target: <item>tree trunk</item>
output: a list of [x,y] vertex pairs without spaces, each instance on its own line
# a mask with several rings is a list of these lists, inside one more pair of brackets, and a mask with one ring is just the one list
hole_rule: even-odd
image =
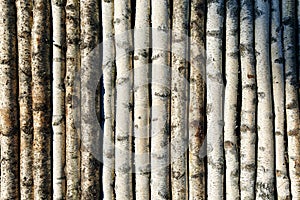
[[237,104],[238,86],[239,82],[238,78],[239,68],[239,42],[238,27],[239,29],[238,17],[239,9],[237,0],[227,0],[226,3],[226,56],[225,60],[226,82],[225,94],[224,113],[225,116],[224,121],[224,147],[225,151],[226,171],[226,199],[240,199],[239,188],[239,163],[238,144],[237,131],[236,133],[237,123]]
[[75,82],[75,73],[79,74],[80,62],[80,50],[79,46],[80,36],[80,27],[79,20],[80,16],[79,11],[80,11],[79,0],[67,0],[66,5],[66,43],[67,47],[66,56],[66,74],[65,78],[66,96],[65,100],[66,122],[66,169],[67,187],[67,191],[66,198],[75,200],[80,199],[80,142],[79,137],[80,131],[80,127],[75,127],[76,119],[78,113],[76,113],[75,109],[78,108],[78,104],[75,100],[80,98],[80,93],[78,94],[75,93],[76,90],[74,80]]
[[257,87],[258,100],[257,109],[257,131],[258,135],[257,158],[257,166],[256,189],[256,199],[274,199],[274,169],[275,171],[274,162],[274,144],[273,123],[272,100],[272,92],[270,66],[270,40],[269,36],[270,32],[269,28],[270,16],[270,5],[268,1],[260,0],[255,0],[255,30],[254,34],[255,39],[256,65]]
[[98,0],[81,0],[80,3],[81,47],[81,71],[80,75],[81,83],[81,120],[80,124],[81,130],[81,140],[82,144],[81,149],[81,192],[81,199],[96,199],[100,198],[100,179],[99,175],[100,165],[99,161],[100,151],[100,128],[95,109],[95,98],[97,85],[99,81],[100,73],[101,68],[100,68],[98,47],[97,46],[99,42],[99,19]]
[[28,1],[18,0],[16,3],[17,10],[18,46],[19,70],[18,77],[19,75],[19,95],[20,117],[20,196],[21,199],[33,199],[33,174],[32,170],[33,160],[33,125],[32,116],[31,79],[32,81],[31,72],[31,40],[32,18],[32,1]]
[[200,155],[200,148],[204,145],[205,133],[205,1],[201,0],[191,0],[191,7],[190,32],[191,37],[190,42],[190,80],[189,84],[190,88],[189,100],[189,200],[205,200],[205,190],[206,186],[205,181],[205,170],[204,155]]
[[136,199],[150,199],[150,143],[149,139],[150,129],[149,88],[149,74],[150,72],[149,67],[150,29],[150,0],[138,0],[136,3],[136,7],[134,43],[134,101],[134,125],[135,147],[135,171]]
[[280,8],[279,1],[274,0],[272,1],[271,18],[271,55],[273,90],[274,113],[275,115],[274,125],[275,137],[275,146],[276,178],[277,194],[277,198],[283,200],[290,199],[290,187],[288,174],[287,169],[287,165],[285,157],[285,149],[286,151],[285,142],[285,125],[284,94],[284,67],[283,63],[284,59],[283,54],[281,20]]
[[0,18],[0,32],[1,36],[0,49],[0,97],[1,101],[0,106],[1,137],[1,199],[19,199],[19,171],[18,167],[19,163],[19,123],[17,87],[18,83],[17,68],[17,36],[16,17],[17,15],[14,1],[6,0],[8,1],[1,1],[0,4],[1,13]]
[[214,1],[208,2],[207,9],[207,16],[206,45],[207,49],[206,54],[206,69],[207,91],[207,105],[206,109],[207,119],[207,157],[208,161],[207,166],[207,178],[208,182],[207,189],[208,187],[207,194],[208,198],[213,199],[223,199],[224,170],[223,139],[223,104],[224,88],[222,66],[222,51],[223,47],[222,43],[223,35],[224,7],[224,0]]
[[282,12],[283,34],[284,49],[285,65],[285,100],[286,118],[288,141],[289,170],[290,179],[291,183],[291,189],[292,199],[300,199],[300,145],[299,122],[299,104],[297,70],[297,66],[296,41],[296,32],[295,28],[296,26],[295,19],[296,14],[295,9],[296,4],[295,0],[282,0]]
[[65,120],[64,97],[64,82],[63,84],[65,73],[65,25],[64,27],[65,15],[64,8],[65,4],[64,0],[52,0],[53,39],[53,67],[52,71],[53,75],[53,114],[52,118],[53,136],[53,199],[64,199],[65,195],[65,176],[64,172],[65,162]]
[[33,2],[33,17],[32,40],[32,88],[33,118],[34,138],[33,142],[34,162],[34,169],[33,173],[34,181],[34,199],[50,199],[51,193],[51,157],[50,148],[52,132],[51,127],[51,88],[50,79],[51,81],[50,72],[51,65],[50,58],[51,43],[50,34],[50,1],[38,0]]
[[133,199],[132,186],[132,135],[132,81],[132,57],[130,53],[133,47],[132,48],[131,22],[131,6],[129,0],[115,0],[114,14],[116,49],[116,67],[117,71],[116,84],[116,129],[115,152],[116,183],[115,184],[116,200],[126,199]]
[[169,176],[169,122],[170,118],[169,114],[170,106],[170,64],[170,53],[168,52],[170,49],[170,37],[169,33],[170,29],[170,12],[169,8],[170,4],[169,0],[152,0],[152,20],[152,93],[151,134],[151,199],[170,199]]
[[189,15],[189,1],[174,0],[172,29],[172,63],[171,106],[171,171],[172,199],[186,199],[187,187],[187,175],[186,151],[187,149],[187,106],[187,80],[188,66],[186,62],[188,54],[187,45],[188,47],[188,29],[187,31]]
[[105,200],[114,200],[115,198],[114,188],[115,176],[115,158],[114,145],[115,143],[114,138],[115,108],[115,59],[114,36],[114,27],[113,23],[114,15],[114,1],[110,1],[102,0],[103,41],[103,70],[104,96],[104,116],[105,120],[104,124],[103,147],[103,191]]
[[256,149],[256,104],[257,100],[256,95],[256,79],[254,47],[254,37],[253,30],[254,32],[253,19],[254,15],[253,6],[253,2],[246,0],[242,0],[240,4],[241,5],[240,18],[240,41],[241,69],[242,95],[240,126],[240,193],[241,199],[255,200],[255,189]]

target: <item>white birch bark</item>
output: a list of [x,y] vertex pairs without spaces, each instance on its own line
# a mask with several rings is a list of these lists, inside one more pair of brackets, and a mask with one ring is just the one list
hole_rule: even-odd
[[223,104],[224,88],[222,66],[222,51],[223,47],[222,42],[224,14],[224,0],[214,1],[208,2],[207,7],[206,46],[206,67],[207,101],[206,113],[207,115],[207,163],[207,193],[208,199],[213,199],[215,200],[224,198],[223,192],[224,188],[224,171],[223,138],[223,127],[224,123],[223,118]]
[[204,145],[205,133],[205,62],[205,1],[201,0],[192,0],[191,3],[190,34],[191,35],[190,42],[190,80],[189,85],[190,87],[189,102],[189,161],[188,165],[189,173],[189,177],[188,181],[189,187],[189,200],[205,200],[205,170],[204,155],[200,155],[200,148]]
[[33,3],[33,16],[32,39],[31,43],[32,45],[31,51],[32,61],[32,93],[34,134],[33,145],[34,159],[33,163],[34,191],[34,199],[50,199],[51,195],[52,182],[51,173],[51,136],[52,138],[51,119],[52,114],[51,111],[51,78],[50,71],[51,67],[50,56],[51,44],[52,44],[50,36],[50,2],[45,0],[35,0]]
[[66,56],[66,68],[65,85],[66,89],[65,98],[66,124],[66,171],[67,185],[66,198],[75,200],[80,199],[80,143],[79,136],[80,132],[79,127],[75,127],[76,114],[75,110],[79,104],[75,100],[81,97],[75,93],[75,73],[79,73],[80,63],[80,50],[79,46],[80,38],[80,12],[79,0],[67,0],[65,10],[66,8],[66,49],[67,47]]
[[292,199],[300,199],[300,151],[299,116],[299,104],[297,71],[297,67],[296,40],[296,14],[295,10],[296,2],[295,0],[283,0],[281,8],[282,8],[283,39],[284,47],[285,69],[285,103],[286,119],[288,142],[289,171],[290,178],[291,184],[291,193]]
[[226,56],[225,61],[226,83],[225,93],[224,112],[225,117],[224,118],[224,147],[225,151],[226,171],[226,185],[226,199],[239,199],[240,196],[239,191],[239,162],[238,141],[236,129],[237,127],[237,104],[238,86],[239,82],[238,78],[239,68],[239,39],[238,30],[239,26],[238,19],[239,8],[237,0],[227,0],[226,3]]
[[132,57],[130,52],[132,49],[131,18],[131,5],[129,0],[115,0],[114,9],[115,40],[116,54],[116,69],[117,73],[116,82],[116,110],[115,155],[115,186],[116,198],[117,200],[126,199],[133,199],[132,182],[132,141],[131,137],[133,132],[132,127],[132,106],[133,108],[132,99]]
[[32,13],[32,1],[27,1],[19,0],[16,2],[17,12],[17,21],[18,43],[19,72],[18,74],[19,78],[19,96],[20,118],[20,199],[33,199],[33,175],[32,171],[33,159],[33,134],[32,109],[31,86],[31,43]]
[[17,45],[17,29],[16,25],[17,21],[16,17],[17,15],[15,8],[15,1],[9,0],[0,2],[0,32],[1,36],[0,47],[0,111],[1,133],[1,199],[19,199],[19,171],[18,167],[19,163],[19,123],[18,100],[17,88],[18,86]]
[[186,62],[186,59],[188,55],[187,49],[188,41],[188,33],[187,31],[189,15],[189,1],[173,0],[172,35],[172,69],[171,92],[171,181],[172,199],[176,200],[179,199],[186,199],[187,189],[187,164],[186,160],[187,140],[187,81],[188,66]]
[[274,178],[275,162],[274,146],[273,121],[272,98],[271,73],[270,62],[270,37],[269,39],[270,31],[269,27],[270,19],[270,2],[262,0],[255,0],[255,30],[254,34],[255,39],[256,65],[257,89],[258,102],[257,107],[257,132],[258,136],[257,157],[257,166],[256,189],[256,199],[274,199]]
[[100,199],[100,165],[99,161],[100,151],[100,127],[98,126],[97,111],[95,105],[96,90],[99,80],[101,67],[101,63],[99,63],[99,49],[97,46],[99,43],[99,25],[100,27],[99,19],[98,0],[80,0],[80,17],[81,39],[80,47],[81,49],[81,74],[80,72],[81,86],[80,96],[81,110],[80,109],[81,119],[80,125],[81,135],[81,199]]
[[137,0],[136,3],[135,28],[134,37],[134,125],[135,147],[135,175],[136,195],[136,199],[150,199],[150,143],[149,139],[150,129],[150,112],[149,105],[150,101],[149,90],[149,67],[150,29],[150,0]]
[[104,95],[104,116],[105,120],[104,124],[103,143],[103,175],[102,179],[103,183],[103,191],[105,200],[114,200],[115,198],[114,188],[115,170],[114,171],[115,166],[114,133],[115,111],[115,59],[114,36],[114,27],[113,23],[114,17],[114,1],[102,0],[102,11],[103,51],[103,62],[102,67],[103,73]]
[[253,1],[241,0],[240,5],[241,9],[240,14],[240,42],[241,68],[242,96],[240,126],[240,193],[241,199],[247,199],[251,200],[255,199],[255,179],[256,159],[256,155],[255,151],[256,147],[256,105],[257,101],[256,94],[256,83],[254,45],[254,33],[253,35],[254,27],[254,22]]
[[171,84],[170,79],[170,53],[168,52],[170,49],[170,38],[168,34],[170,30],[170,12],[169,8],[170,4],[169,0],[151,0],[152,9],[151,7],[152,13],[151,17],[152,23],[152,97],[151,130],[151,199],[155,199],[159,200],[166,199],[170,199],[169,172],[169,122],[170,118],[169,114],[170,106],[170,88]]
[[282,39],[282,29],[280,8],[279,1],[275,0],[272,0],[271,19],[271,57],[272,71],[273,93],[274,111],[275,117],[274,121],[275,143],[276,182],[276,186],[277,198],[283,200],[290,199],[290,186],[288,174],[287,163],[285,155],[286,146],[285,145],[285,123],[284,92],[284,63]]
[[65,29],[64,24],[65,18],[64,7],[64,0],[52,0],[51,2],[53,30],[53,58],[52,62],[53,84],[53,114],[52,118],[53,138],[53,184],[53,199],[65,199],[65,176],[64,172],[65,162],[65,120],[64,97],[64,93],[65,87],[64,87],[65,63]]

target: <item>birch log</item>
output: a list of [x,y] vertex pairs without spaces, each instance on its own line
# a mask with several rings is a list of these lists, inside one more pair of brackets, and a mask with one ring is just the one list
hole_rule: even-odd
[[257,161],[256,194],[256,199],[274,199],[274,172],[275,168],[274,163],[275,160],[274,147],[273,120],[272,99],[272,94],[270,60],[270,37],[269,39],[270,32],[269,28],[270,18],[270,2],[262,0],[255,0],[255,30],[254,34],[255,39],[256,65],[257,87],[258,96],[257,113],[257,135],[258,133]]
[[189,84],[190,88],[189,101],[189,167],[189,177],[188,181],[189,187],[189,200],[205,200],[205,170],[204,155],[200,155],[200,149],[204,143],[205,135],[205,61],[205,1],[201,0],[191,0],[191,7],[190,30],[191,39],[190,37],[190,80]]
[[67,189],[66,198],[75,200],[80,199],[80,145],[79,136],[80,132],[79,127],[75,127],[76,114],[75,110],[78,105],[77,100],[81,97],[75,93],[75,73],[79,74],[80,62],[80,49],[79,45],[80,39],[80,12],[79,0],[67,0],[66,5],[66,45],[67,49],[66,54],[66,73],[65,80],[66,94],[65,100],[66,122],[66,167]]
[[52,12],[53,34],[53,59],[52,63],[53,83],[53,114],[52,118],[53,138],[53,199],[65,199],[65,176],[64,172],[65,162],[65,118],[64,99],[65,89],[64,85],[65,67],[65,14],[64,7],[65,3],[64,0],[52,0]]
[[296,14],[295,10],[296,2],[295,0],[283,0],[281,8],[282,8],[283,37],[284,48],[285,68],[285,98],[286,120],[287,127],[288,145],[289,167],[289,172],[291,184],[291,191],[292,199],[300,199],[300,145],[299,122],[299,102],[298,89],[297,68],[300,65],[297,65],[296,42],[296,25],[295,21]]
[[81,81],[81,120],[80,125],[82,146],[81,151],[81,199],[100,199],[100,178],[99,176],[100,164],[97,159],[100,152],[100,131],[97,125],[98,123],[95,107],[95,99],[96,87],[97,87],[100,69],[100,63],[95,63],[99,58],[98,50],[97,46],[99,42],[99,19],[98,0],[80,0],[80,16],[81,38],[81,71],[80,75]]
[[275,148],[276,182],[276,186],[277,198],[283,200],[290,199],[290,186],[288,174],[287,163],[285,157],[285,148],[286,150],[285,141],[285,125],[284,90],[284,69],[283,60],[284,62],[283,51],[282,38],[281,17],[279,1],[275,0],[272,0],[271,19],[271,59],[272,71],[273,93],[274,111],[275,117],[274,121],[275,141]]
[[32,171],[33,159],[33,124],[32,117],[31,78],[32,80],[31,73],[31,40],[32,18],[32,1],[28,1],[18,0],[17,2],[16,0],[17,14],[18,47],[19,71],[18,75],[19,77],[19,95],[20,117],[20,199],[33,199],[33,175]]
[[224,14],[224,0],[214,1],[208,2],[207,6],[206,45],[207,50],[206,53],[206,70],[207,92],[207,104],[206,108],[207,120],[207,171],[207,195],[209,199],[223,199],[224,169],[223,140],[223,102],[224,88],[222,66],[222,51],[223,47],[222,42]]
[[0,33],[1,35],[0,50],[0,103],[1,141],[1,199],[19,199],[19,171],[18,167],[19,163],[19,120],[17,88],[18,83],[17,68],[17,37],[16,16],[15,1],[7,0],[9,1],[0,1],[0,7],[1,11],[0,18]]
[[135,171],[136,199],[150,199],[150,147],[149,134],[150,129],[149,88],[149,67],[150,29],[150,0],[138,0],[136,3],[135,28],[134,37],[134,100],[134,125],[135,147]]
[[169,0],[151,0],[152,12],[151,18],[152,22],[152,89],[152,94],[151,131],[151,199],[155,199],[159,200],[166,199],[170,199],[169,176],[169,123],[170,115],[169,117],[170,103],[170,68],[170,56],[168,50],[170,50],[170,38],[168,34],[170,30],[170,12],[169,7],[170,3]]
[[51,156],[50,152],[52,131],[51,128],[51,86],[50,67],[51,69],[50,58],[51,43],[50,34],[50,5],[49,1],[41,0],[33,1],[33,17],[32,40],[32,50],[31,54],[32,58],[32,88],[33,118],[34,138],[33,142],[34,162],[33,168],[34,186],[34,199],[49,199],[51,195]]
[[256,147],[256,105],[257,101],[256,94],[256,73],[255,66],[254,43],[254,33],[253,35],[254,27],[254,21],[253,1],[241,0],[240,5],[241,9],[240,14],[240,48],[241,62],[242,101],[241,105],[240,128],[240,193],[241,199],[247,199],[251,200],[255,199],[255,187],[256,153],[255,151]]
[[188,41],[188,29],[187,31],[189,15],[189,1],[173,0],[172,33],[172,69],[171,92],[171,181],[172,199],[176,200],[179,199],[186,199],[187,187],[187,175],[186,151],[187,149],[187,105],[187,80],[188,66],[186,62],[186,59],[188,55],[187,49]]
[[114,36],[114,27],[113,23],[114,11],[114,1],[110,1],[102,0],[102,10],[103,44],[103,69],[104,95],[104,116],[105,120],[104,124],[103,147],[103,175],[102,179],[103,183],[103,191],[105,200],[115,200],[114,185],[115,168],[114,147],[114,134],[115,112],[115,59]]
[[115,0],[114,13],[114,22],[115,26],[116,68],[117,72],[116,83],[116,123],[115,156],[115,167],[116,173],[115,186],[116,198],[117,200],[126,199],[133,199],[132,186],[132,149],[131,145],[132,143],[131,139],[132,135],[132,81],[132,58],[131,54],[132,46],[131,21],[131,5],[129,0]]
[[225,60],[226,82],[225,94],[224,113],[225,116],[224,121],[224,147],[225,151],[226,171],[226,199],[240,199],[239,188],[239,163],[238,144],[237,131],[236,133],[237,123],[237,100],[239,80],[238,81],[239,65],[239,42],[238,27],[239,29],[238,17],[239,9],[237,0],[227,0],[226,3],[226,56]]

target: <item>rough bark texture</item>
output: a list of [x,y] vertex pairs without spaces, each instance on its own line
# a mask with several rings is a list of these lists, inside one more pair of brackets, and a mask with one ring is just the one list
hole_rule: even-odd
[[19,95],[20,117],[20,196],[21,199],[33,199],[33,174],[32,170],[33,160],[33,128],[32,109],[31,86],[31,40],[32,18],[32,1],[28,1],[18,0],[16,2],[17,12],[18,20],[17,18],[18,44],[19,72],[18,74],[19,78]]
[[31,54],[32,58],[32,86],[33,120],[34,136],[33,143],[34,161],[33,166],[34,188],[34,199],[50,199],[51,195],[51,159],[50,148],[52,131],[51,126],[51,97],[50,70],[51,66],[50,59],[51,44],[50,33],[50,5],[49,1],[41,0],[33,1],[33,16],[32,39],[32,50]]
[[258,136],[257,157],[257,165],[256,188],[256,199],[274,199],[274,178],[275,163],[274,145],[273,122],[272,97],[271,75],[270,62],[270,40],[269,36],[270,32],[269,26],[270,18],[270,2],[263,0],[255,0],[255,44],[256,60],[257,94],[258,98],[257,111],[257,132]]
[[52,0],[52,12],[53,34],[53,58],[52,62],[53,84],[53,114],[52,118],[53,138],[53,199],[65,199],[65,175],[64,171],[65,163],[65,108],[64,104],[65,90],[64,82],[65,70],[65,10],[64,8],[65,4],[65,0]]
[[15,1],[8,0],[0,2],[0,32],[1,36],[0,47],[0,109],[1,135],[1,199],[19,199],[19,171],[18,167],[19,163],[19,123],[17,87],[18,83],[17,69],[17,41],[16,12]]
[[191,0],[191,7],[190,32],[191,37],[190,44],[190,73],[189,84],[190,88],[189,101],[189,164],[189,200],[205,200],[205,170],[204,155],[200,155],[200,149],[204,145],[205,133],[205,1],[201,0]]
[[300,147],[299,114],[299,104],[297,70],[298,65],[297,65],[296,42],[296,15],[295,8],[296,4],[295,0],[282,0],[282,12],[283,34],[284,49],[285,67],[285,98],[286,120],[287,127],[288,145],[289,167],[289,172],[291,184],[291,189],[292,199],[300,199]]
[[150,110],[149,105],[150,101],[149,97],[149,67],[150,29],[150,0],[138,0],[136,3],[135,28],[134,41],[134,100],[134,125],[135,147],[135,175],[136,195],[136,199],[150,199],[150,145],[149,141],[150,127]]
[[170,199],[169,178],[169,135],[170,133],[169,126],[170,94],[170,59],[170,53],[167,51],[170,50],[170,38],[168,34],[170,27],[170,19],[169,0],[152,0],[152,16],[152,43],[153,47],[152,52],[152,102],[151,125],[151,199]]
[[117,71],[116,84],[116,128],[115,151],[115,155],[116,163],[115,161],[116,178],[115,183],[116,199],[119,200],[126,198],[127,199],[133,199],[132,188],[132,140],[131,138],[133,133],[132,126],[132,111],[133,107],[132,96],[132,57],[131,53],[132,47],[131,20],[131,5],[129,0],[115,0],[114,15],[116,51],[116,67]]
[[77,116],[75,111],[78,107],[78,103],[77,101],[80,97],[80,93],[75,93],[75,73],[79,74],[80,62],[80,50],[79,46],[80,36],[80,13],[79,0],[67,0],[65,10],[66,8],[66,45],[67,49],[66,54],[66,68],[65,85],[66,89],[65,98],[66,124],[66,171],[67,185],[66,198],[75,200],[80,199],[80,142],[79,138],[80,131],[80,127],[75,127],[75,122]]
[[240,191],[241,199],[247,199],[251,200],[255,199],[255,180],[256,158],[255,152],[256,146],[256,105],[257,101],[256,94],[256,74],[255,65],[253,24],[253,20],[254,15],[253,8],[253,1],[241,0],[240,5],[241,5],[240,18],[240,43],[241,67],[242,97],[240,123]]
[[172,199],[176,200],[179,199],[186,199],[187,187],[187,164],[186,160],[187,142],[187,78],[188,66],[186,60],[188,55],[188,51],[187,47],[188,43],[188,23],[189,15],[188,11],[189,7],[189,1],[173,0],[172,33],[172,62],[171,99],[171,170]]
[[102,0],[102,16],[103,38],[103,73],[104,95],[104,116],[105,120],[104,124],[103,147],[103,190],[105,200],[115,200],[114,186],[115,166],[114,138],[115,108],[115,59],[114,36],[114,27],[113,23],[114,15],[114,1],[110,1]]
[[226,80],[225,96],[224,113],[225,117],[224,120],[224,147],[225,151],[226,171],[226,199],[239,199],[240,196],[239,191],[239,163],[238,144],[237,131],[236,133],[237,123],[237,104],[238,86],[239,82],[238,78],[239,68],[239,43],[238,26],[239,28],[238,17],[239,9],[237,0],[227,0],[226,3],[226,54],[225,62]]
[[290,199],[290,186],[288,174],[286,155],[285,138],[286,135],[285,128],[284,87],[284,69],[283,60],[284,62],[283,53],[281,19],[279,0],[272,0],[271,19],[271,57],[273,89],[274,115],[275,114],[274,124],[275,138],[275,151],[276,175],[277,197],[278,199],[283,200]]
[[100,75],[101,66],[99,62],[99,54],[97,46],[99,42],[99,19],[98,0],[80,0],[80,7],[81,43],[81,71],[80,75],[81,83],[81,120],[80,124],[81,130],[81,140],[82,144],[81,151],[81,192],[81,199],[96,199],[100,198],[100,178],[99,176],[100,164],[98,160],[100,152],[100,126],[99,128],[95,108],[95,100],[96,90]]
[[218,1],[209,1],[207,7],[207,16],[206,45],[207,49],[206,54],[206,66],[207,100],[206,112],[207,116],[207,157],[208,161],[207,166],[207,192],[208,198],[215,199],[223,199],[224,170],[223,139],[223,127],[224,123],[223,118],[223,104],[224,88],[222,66],[222,51],[223,47],[222,42],[224,14],[224,0]]

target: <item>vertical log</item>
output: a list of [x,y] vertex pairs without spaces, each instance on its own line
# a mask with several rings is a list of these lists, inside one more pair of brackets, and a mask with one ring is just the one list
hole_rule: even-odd
[[204,200],[205,198],[206,185],[205,180],[205,165],[203,155],[200,155],[200,148],[204,145],[205,133],[205,7],[206,9],[205,1],[201,0],[192,0],[191,5],[190,32],[191,36],[190,43],[190,59],[191,63],[190,68],[190,74],[189,115],[189,180],[189,200],[195,200],[197,199]]
[[282,29],[280,8],[279,1],[275,0],[272,0],[271,19],[271,59],[272,71],[273,93],[274,111],[275,117],[274,122],[275,142],[276,182],[276,186],[277,198],[283,200],[290,199],[290,186],[289,179],[288,175],[287,162],[285,158],[285,149],[286,151],[285,140],[286,133],[285,126],[285,119],[284,90],[285,86],[284,81],[284,59],[283,55],[282,34]]
[[286,118],[288,141],[289,170],[290,179],[291,183],[291,189],[292,199],[300,199],[300,147],[299,114],[299,104],[297,70],[297,65],[296,42],[296,11],[296,0],[283,0],[281,8],[282,8],[283,39],[284,48],[285,70],[285,100]]
[[224,7],[224,0],[218,1],[209,1],[207,5],[207,16],[206,45],[207,49],[206,54],[206,70],[207,92],[207,105],[206,109],[207,119],[207,157],[208,161],[207,166],[207,177],[208,181],[207,186],[207,192],[208,198],[215,199],[223,199],[224,197],[223,192],[224,188],[224,171],[223,138],[223,102],[224,88],[222,66],[222,53],[223,47],[222,43],[223,35]]
[[18,70],[17,63],[17,35],[16,18],[17,14],[16,12],[15,1],[8,0],[6,1],[0,1],[0,7],[1,11],[0,18],[0,34],[1,36],[0,49],[0,103],[1,141],[1,199],[19,199],[19,172],[18,168],[19,162],[19,123],[18,100],[17,92],[18,82],[17,74]]
[[31,72],[31,40],[32,18],[32,1],[28,1],[18,0],[17,2],[16,0],[17,14],[18,47],[19,71],[18,75],[19,79],[19,95],[20,117],[20,196],[21,199],[33,199],[33,174],[32,170],[33,160],[33,130],[32,107],[32,100],[31,79],[32,81]]
[[51,156],[50,152],[52,131],[51,126],[51,86],[50,67],[51,69],[50,58],[51,43],[50,34],[50,1],[38,0],[33,2],[33,16],[32,39],[32,50],[31,54],[32,58],[32,88],[33,118],[34,138],[33,142],[34,162],[33,168],[34,186],[34,199],[50,199],[51,193]]
[[114,1],[102,0],[102,16],[103,38],[103,61],[102,68],[103,72],[104,94],[104,116],[105,120],[104,124],[103,147],[103,178],[102,176],[104,199],[107,200],[114,200],[115,198],[114,188],[115,172],[114,168],[115,168],[114,136],[115,110],[115,59],[114,36],[114,27],[113,23],[114,15]]
[[150,70],[149,70],[150,32],[150,0],[138,0],[136,3],[135,28],[134,37],[134,100],[134,125],[135,147],[135,171],[136,199],[150,199],[150,143],[149,139],[150,129],[150,112],[149,105],[150,101],[149,97],[149,76]]
[[226,199],[239,199],[240,195],[239,192],[239,164],[238,141],[236,129],[237,127],[237,100],[239,80],[238,81],[239,65],[239,34],[238,36],[239,26],[238,19],[239,7],[238,5],[239,1],[235,0],[227,0],[226,3],[226,53],[225,63],[226,81],[225,95],[224,112],[224,131],[224,147],[225,151],[226,173],[225,183],[226,187]]

